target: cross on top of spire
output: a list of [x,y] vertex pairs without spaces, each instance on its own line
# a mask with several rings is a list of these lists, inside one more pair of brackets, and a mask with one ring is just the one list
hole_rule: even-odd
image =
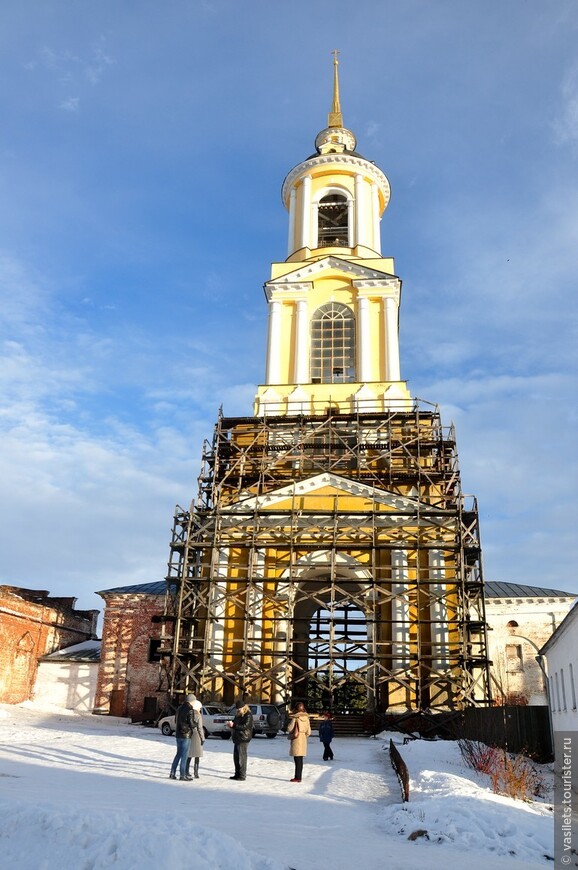
[[335,48],[332,52],[333,56],[334,75],[333,78],[333,96],[332,109],[328,116],[328,127],[343,127],[343,117],[341,111],[339,95],[339,86],[338,67],[339,63],[338,58],[339,51]]

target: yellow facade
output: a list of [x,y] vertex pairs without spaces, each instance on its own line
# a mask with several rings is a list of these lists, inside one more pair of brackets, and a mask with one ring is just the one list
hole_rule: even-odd
[[232,701],[241,694],[282,704],[300,696],[313,708],[363,710],[378,714],[455,709],[489,700],[483,596],[477,510],[462,496],[453,429],[443,428],[437,408],[413,401],[400,374],[399,319],[401,284],[391,257],[381,257],[379,222],[389,200],[389,184],[383,172],[357,152],[355,136],[342,125],[335,61],[334,93],[328,126],[316,136],[316,154],[296,166],[286,177],[281,195],[289,217],[287,260],[273,265],[265,290],[269,313],[266,378],[257,391],[253,418],[218,418],[211,447],[206,450],[196,507],[176,515],[169,575],[168,611],[175,614],[175,631],[172,637],[173,693],[192,689],[205,698]]
[[[389,201],[389,182],[380,169],[357,153],[355,136],[343,126],[341,110],[329,112],[329,126],[316,137],[316,153],[291,171],[283,184],[282,200],[289,213],[288,257],[284,263],[274,263],[265,290],[270,309],[266,383],[258,388],[254,409],[256,415],[322,413],[329,406],[344,412],[411,408],[411,397],[400,375],[398,328],[401,282],[395,274],[393,257],[382,258],[379,221]],[[346,377],[326,372],[315,378],[314,349],[311,326],[317,313],[332,303],[343,306],[356,334],[347,353],[351,368]],[[337,80],[332,109],[336,109]]]

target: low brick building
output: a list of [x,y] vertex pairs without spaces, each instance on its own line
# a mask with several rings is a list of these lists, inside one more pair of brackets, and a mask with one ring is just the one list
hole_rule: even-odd
[[97,610],[80,611],[74,608],[77,599],[72,597],[50,597],[48,591],[27,589],[14,586],[0,585],[0,633],[2,640],[0,647],[0,702],[16,704],[31,699],[36,678],[39,658],[56,651],[96,637]]
[[154,718],[164,705],[166,694],[162,684],[162,663],[158,653],[161,619],[164,609],[166,582],[160,582],[120,587],[98,592],[105,602],[100,663],[94,713],[108,714],[137,720]]

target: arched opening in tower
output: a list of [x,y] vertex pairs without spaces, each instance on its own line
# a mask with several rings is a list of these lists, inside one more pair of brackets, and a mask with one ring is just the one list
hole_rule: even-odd
[[370,664],[370,637],[367,615],[361,608],[359,602],[360,589],[358,584],[341,579],[332,585],[329,578],[317,577],[302,586],[302,593],[309,595],[297,603],[294,610],[292,656],[295,665],[293,669],[293,697],[305,700],[310,710],[330,709],[336,712],[364,711],[368,705],[368,698],[373,693]]
[[328,194],[321,198],[318,204],[318,247],[349,246],[348,210],[347,198],[341,194]]

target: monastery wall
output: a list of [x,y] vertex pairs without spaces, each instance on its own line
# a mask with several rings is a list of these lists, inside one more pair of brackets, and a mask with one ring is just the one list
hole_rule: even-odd
[[34,688],[39,658],[52,652],[95,637],[98,611],[78,611],[74,609],[75,598],[64,598],[50,597],[47,591],[38,591],[9,586],[0,586],[0,633],[2,640],[0,647],[0,703],[17,704],[30,699]]

